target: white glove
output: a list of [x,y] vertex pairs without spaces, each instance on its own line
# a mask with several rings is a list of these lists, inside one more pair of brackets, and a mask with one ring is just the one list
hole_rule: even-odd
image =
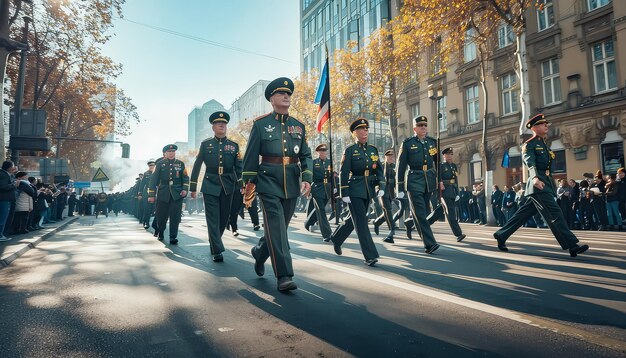
[[378,193],[378,197],[383,197],[385,192],[383,191],[385,190],[379,190]]
[[349,204],[350,203],[351,203],[350,197],[346,196],[347,197],[343,197],[342,200],[344,202]]
[[337,189],[335,188],[333,188],[333,194],[336,194],[337,193]]
[[404,198],[405,194],[403,191],[401,191],[397,193],[397,198],[400,199]]
[[460,200],[460,196],[458,194],[455,198],[455,201],[459,201]]

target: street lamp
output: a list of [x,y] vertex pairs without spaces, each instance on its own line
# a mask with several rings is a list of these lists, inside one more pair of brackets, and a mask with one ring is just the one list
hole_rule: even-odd
[[429,84],[427,90],[428,96],[434,103],[436,109],[437,115],[437,121],[436,125],[437,137],[439,140],[440,125],[440,121],[444,115],[441,113],[439,113],[439,108],[438,101],[444,97],[443,90],[443,86],[441,82],[435,86],[433,84]]
[[[26,53],[28,49],[28,35],[29,23],[33,20],[28,16],[23,16],[24,25],[23,29],[22,42],[27,48],[21,50],[20,57],[20,61],[18,75],[18,82],[15,95],[15,103],[14,108],[15,112],[13,120],[15,121],[15,125],[12,127],[16,128],[15,134],[20,136],[21,130],[21,116],[23,97],[24,93],[26,60]],[[18,151],[12,144],[11,147],[11,159],[17,166],[18,164],[19,156]]]

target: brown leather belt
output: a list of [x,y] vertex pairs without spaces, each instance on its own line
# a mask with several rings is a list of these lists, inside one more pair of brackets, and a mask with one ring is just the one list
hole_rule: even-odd
[[297,164],[299,161],[298,157],[282,157],[266,156],[262,156],[262,162],[264,163],[279,164]]
[[455,184],[455,179],[452,179],[448,180],[443,180],[441,181],[445,184]]

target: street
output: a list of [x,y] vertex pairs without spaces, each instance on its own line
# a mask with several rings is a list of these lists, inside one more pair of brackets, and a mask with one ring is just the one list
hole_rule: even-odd
[[626,355],[626,246],[623,233],[575,231],[582,243],[590,244],[590,251],[574,259],[561,249],[548,230],[521,228],[507,243],[509,253],[499,252],[492,234],[496,228],[461,223],[467,238],[458,244],[446,223],[435,223],[432,230],[442,247],[433,255],[426,255],[417,234],[408,241],[401,230],[394,244],[381,243],[387,232],[384,226],[374,239],[381,257],[375,267],[366,267],[354,232],[343,246],[343,256],[334,255],[332,244],[323,242],[320,235],[303,230],[303,212],[290,224],[290,242],[298,290],[280,294],[268,259],[264,278],[256,276],[249,250],[263,231],[254,232],[248,219],[240,221],[240,236],[236,238],[228,231],[224,234],[224,263],[212,263],[203,213],[183,217],[178,247],[158,241],[129,215],[80,218],[0,270],[0,353],[6,357],[119,357],[123,356],[230,357],[396,357],[456,356],[557,357],[617,357]]

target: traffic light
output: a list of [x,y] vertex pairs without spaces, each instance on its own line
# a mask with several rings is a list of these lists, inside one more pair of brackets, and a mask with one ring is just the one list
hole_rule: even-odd
[[130,144],[124,143],[122,145],[121,143],[122,149],[122,158],[129,158],[130,154]]

